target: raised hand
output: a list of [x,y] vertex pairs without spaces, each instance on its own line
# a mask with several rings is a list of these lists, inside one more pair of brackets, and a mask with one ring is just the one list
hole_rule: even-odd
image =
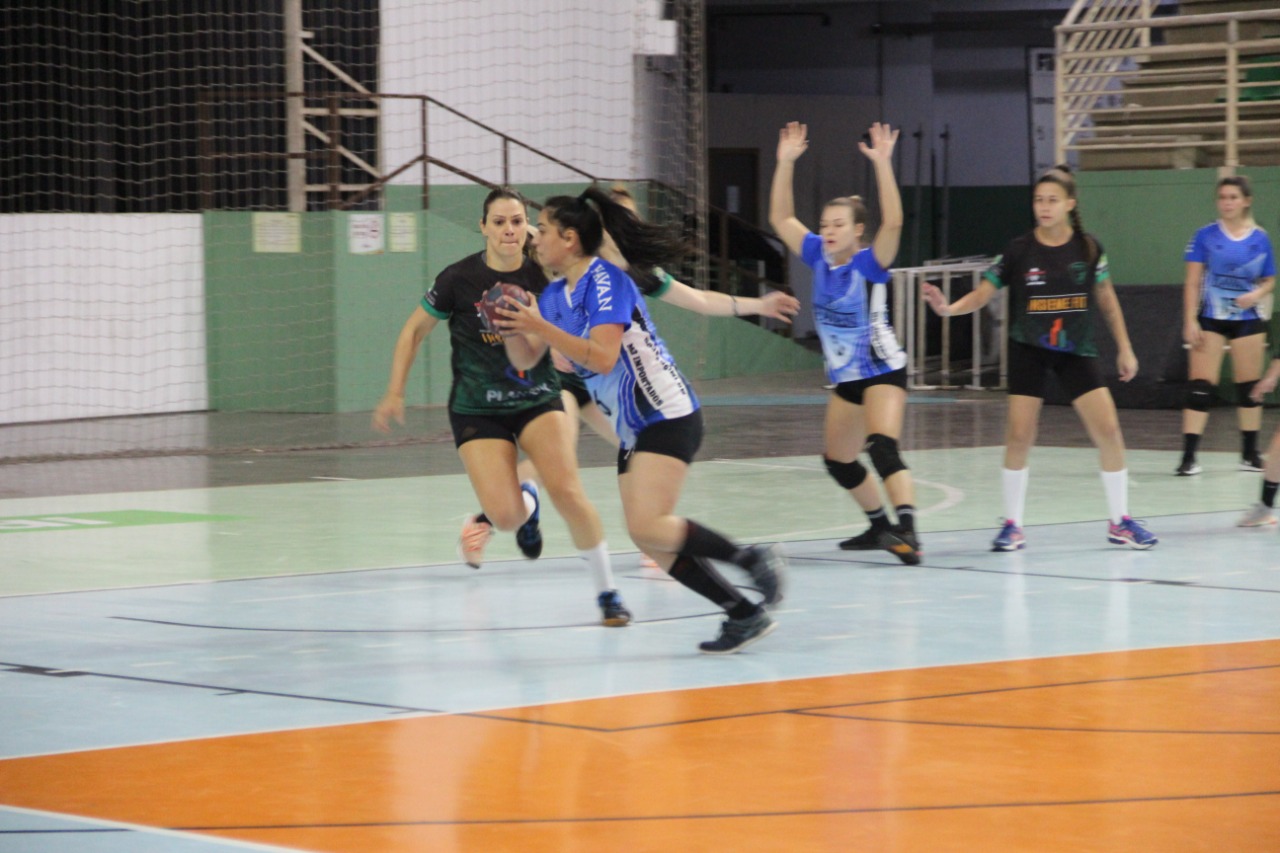
[[780,130],[777,152],[777,158],[779,162],[793,163],[804,153],[808,146],[807,133],[807,125],[794,121],[789,123]]
[[859,140],[859,150],[872,161],[883,161],[891,164],[892,153],[900,131],[891,129],[890,124],[875,122],[868,131],[871,145]]

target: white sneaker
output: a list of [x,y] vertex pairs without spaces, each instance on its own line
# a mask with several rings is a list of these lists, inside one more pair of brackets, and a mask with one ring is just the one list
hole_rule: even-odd
[[460,532],[457,548],[459,557],[470,567],[478,570],[482,565],[485,548],[493,533],[492,525],[486,521],[479,521],[477,515],[471,515],[465,520]]
[[1238,521],[1236,527],[1255,527],[1272,526],[1280,522],[1272,509],[1260,502],[1252,505]]

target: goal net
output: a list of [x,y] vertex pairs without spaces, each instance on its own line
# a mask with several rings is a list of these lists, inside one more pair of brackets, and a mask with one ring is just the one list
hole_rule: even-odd
[[[0,119],[7,145],[0,177],[0,464],[349,446],[375,442],[367,414],[383,393],[396,333],[440,268],[479,248],[480,202],[491,185],[512,184],[534,200],[597,182],[625,181],[652,217],[682,224],[698,244],[704,242],[702,4],[693,0],[491,0],[482,5],[458,0],[279,0],[250,5],[224,0],[82,3],[29,1],[8,4],[9,50],[0,53],[7,107]],[[420,353],[406,400],[411,406],[446,402],[449,382],[447,334],[435,334]]]

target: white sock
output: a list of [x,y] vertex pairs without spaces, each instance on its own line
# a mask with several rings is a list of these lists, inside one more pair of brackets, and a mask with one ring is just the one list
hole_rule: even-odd
[[611,563],[606,543],[603,539],[598,545],[588,549],[580,550],[580,554],[587,563],[598,592],[615,589],[611,569]]
[[1127,503],[1128,491],[1127,469],[1123,469],[1114,472],[1102,471],[1101,475],[1108,505],[1111,522],[1118,525],[1124,517],[1128,515]]
[[522,490],[521,492],[526,510],[526,521],[532,516],[537,507],[537,502],[529,491]]
[[1016,526],[1022,527],[1025,507],[1025,502],[1029,479],[1029,467],[1017,470],[1002,468],[1002,489],[1004,501],[1006,519],[1013,521]]

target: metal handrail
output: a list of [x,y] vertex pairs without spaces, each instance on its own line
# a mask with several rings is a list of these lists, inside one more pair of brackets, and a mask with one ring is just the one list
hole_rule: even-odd
[[[394,179],[418,164],[436,166],[475,184],[491,189],[511,183],[510,150],[513,145],[596,184],[613,181],[581,168],[484,123],[429,95],[358,91],[282,92],[277,89],[208,87],[197,94],[200,135],[200,183],[203,208],[214,208],[213,164],[220,159],[248,158],[319,161],[325,163],[327,179],[324,185],[329,209],[350,210],[384,188]],[[251,152],[224,152],[215,150],[211,106],[220,100],[224,101],[302,99],[305,112],[329,117],[328,133],[320,138],[324,149],[300,152],[263,151]],[[340,118],[356,111],[340,105],[347,100],[365,101],[372,100],[412,100],[420,103],[420,151],[390,171],[374,170],[361,158],[341,145]],[[428,106],[437,107],[502,140],[502,181],[492,181],[430,154],[428,133]],[[751,283],[790,292],[787,284],[769,280],[736,263],[723,247],[719,256],[707,260],[718,265],[720,277],[726,281],[733,275]],[[353,162],[373,177],[368,183],[353,185],[341,182],[341,160]],[[730,217],[740,225],[767,236],[768,232],[714,205],[708,205],[708,216]],[[430,209],[430,193],[426,169],[422,169],[422,209]],[[644,183],[682,197],[685,193],[656,179],[642,179]],[[326,108],[305,109],[306,100],[326,102]],[[531,200],[530,205],[537,210],[542,206]]]
[[[893,281],[893,313],[895,332],[907,355],[907,388],[914,390],[934,390],[960,387],[951,382],[951,316],[941,317],[941,345],[940,380],[938,385],[925,384],[927,354],[927,303],[920,296],[920,285],[924,282],[937,283],[948,302],[952,301],[952,282],[957,277],[968,276],[974,290],[980,285],[982,273],[991,267],[992,257],[954,261],[932,261],[918,267],[896,267],[891,270]],[[1007,386],[1008,364],[1007,336],[1001,333],[999,337],[999,378],[996,386],[983,386],[982,381],[982,310],[971,313],[972,335],[972,349],[969,384],[962,386],[976,391],[986,388],[1003,389]],[[1002,331],[1007,320],[1007,302],[1001,298],[995,308]]]
[[[1081,20],[1087,10],[1085,0],[1079,0],[1055,33],[1058,48],[1055,159],[1064,162],[1069,151],[1105,152],[1145,148],[1220,151],[1224,167],[1230,172],[1239,167],[1241,149],[1280,149],[1280,136],[1269,130],[1280,122],[1269,117],[1241,118],[1245,114],[1280,112],[1280,99],[1240,100],[1252,89],[1270,89],[1280,82],[1242,80],[1243,58],[1264,56],[1267,61],[1248,63],[1251,70],[1280,67],[1271,57],[1280,53],[1280,39],[1240,38],[1240,24],[1252,22],[1280,22],[1280,9],[1154,17],[1158,1],[1127,6],[1125,20]],[[1150,29],[1226,26],[1226,41],[1120,47],[1095,41],[1101,34],[1130,32],[1129,42],[1149,40]],[[1112,105],[1105,100],[1120,93],[1111,83],[1130,84],[1146,80],[1160,84],[1129,91],[1143,95],[1223,93],[1223,97],[1171,105]],[[1099,69],[1098,64],[1180,58],[1221,59],[1181,68]],[[1098,118],[1119,117],[1139,119],[1122,127],[1095,127]],[[1184,85],[1164,83],[1178,77],[1191,80]],[[1171,141],[1167,137],[1185,133],[1185,137]],[[1242,131],[1255,132],[1242,140]],[[1172,121],[1158,121],[1168,115]]]

